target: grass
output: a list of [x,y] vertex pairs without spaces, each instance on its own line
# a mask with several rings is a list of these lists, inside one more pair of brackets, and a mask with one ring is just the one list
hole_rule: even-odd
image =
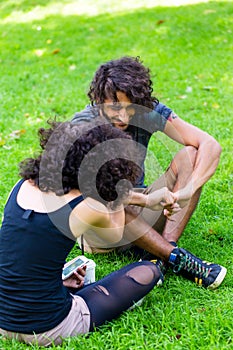
[[[222,264],[228,268],[228,273],[222,286],[213,292],[197,287],[192,283],[169,273],[163,286],[152,291],[141,307],[125,313],[118,319],[105,325],[96,333],[67,340],[57,349],[125,349],[212,350],[233,348],[232,329],[232,301],[233,295],[232,268],[232,234],[233,230],[232,215],[232,123],[233,63],[232,58],[233,48],[232,31],[233,5],[231,1],[205,1],[192,4],[185,0],[185,6],[172,6],[173,1],[128,1],[85,1],[85,8],[82,1],[63,0],[59,1],[6,0],[0,4],[0,25],[1,29],[0,54],[1,75],[0,96],[0,152],[1,162],[0,185],[0,210],[1,214],[9,191],[18,178],[17,165],[20,160],[38,152],[37,128],[46,125],[46,120],[57,115],[60,121],[69,119],[89,102],[86,96],[89,83],[96,69],[102,62],[125,55],[140,56],[153,73],[154,90],[160,100],[175,110],[179,116],[212,134],[220,143],[223,149],[221,160],[215,175],[205,186],[199,205],[180,241],[181,245],[202,257]],[[164,170],[178,147],[172,142],[167,142],[163,134],[155,136],[150,144],[147,165],[149,183],[153,178],[153,162],[158,162]],[[95,256],[98,278],[131,261],[132,257],[117,256],[111,253],[107,256]],[[30,349],[26,344],[0,339],[0,349]],[[79,250],[75,248],[71,256],[78,254]]]

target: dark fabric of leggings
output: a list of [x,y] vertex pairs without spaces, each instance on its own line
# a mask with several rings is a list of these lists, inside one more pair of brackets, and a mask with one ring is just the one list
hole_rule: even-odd
[[155,286],[159,279],[161,274],[160,270],[152,263],[148,261],[144,261],[140,262],[136,262],[128,265],[108,275],[102,279],[85,287],[76,293],[74,294],[78,295],[84,299],[90,311],[91,317],[91,322],[90,331],[99,326],[119,316],[122,312],[126,310],[136,302],[142,298]]

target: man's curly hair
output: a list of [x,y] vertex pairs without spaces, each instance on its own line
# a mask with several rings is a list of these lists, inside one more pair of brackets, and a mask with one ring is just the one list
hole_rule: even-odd
[[103,104],[106,99],[108,98],[115,102],[119,102],[116,95],[118,91],[125,93],[132,103],[153,109],[153,105],[159,102],[157,98],[152,96],[153,91],[151,78],[150,77],[150,70],[143,65],[139,57],[130,57],[126,56],[119,59],[109,61],[101,65],[96,72],[89,89],[88,96],[92,105],[97,104]]
[[91,197],[103,202],[109,202],[116,201],[118,204],[125,197],[141,175],[141,170],[136,161],[138,153],[130,136],[126,133],[116,128],[112,127],[110,123],[89,126],[69,122],[60,122],[50,121],[48,129],[40,128],[38,132],[40,138],[41,154],[35,158],[27,158],[19,164],[20,171],[19,173],[22,178],[31,180],[41,191],[46,192],[51,191],[55,193],[59,196],[67,193],[73,189],[79,189],[84,197]]

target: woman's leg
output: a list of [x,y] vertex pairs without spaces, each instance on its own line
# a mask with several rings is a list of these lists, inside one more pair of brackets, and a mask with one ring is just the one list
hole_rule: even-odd
[[143,261],[131,264],[124,267],[123,268],[108,275],[102,279],[84,288],[76,293],[76,295],[81,296],[85,301],[91,313],[91,323],[90,330],[92,331],[96,327],[119,316],[122,312],[126,310],[136,302],[145,296],[157,283],[161,276],[160,270],[152,263],[148,261]]

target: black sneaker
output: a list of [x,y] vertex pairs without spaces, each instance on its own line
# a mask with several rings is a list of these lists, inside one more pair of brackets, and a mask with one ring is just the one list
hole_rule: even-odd
[[225,277],[227,270],[226,268],[220,265],[204,261],[190,253],[190,252],[182,248],[177,248],[172,251],[171,256],[173,255],[173,261],[174,262],[170,261],[174,272],[181,275],[186,278],[193,281],[200,286],[205,287],[209,289],[215,289],[221,284]]
[[153,257],[155,258],[150,259],[150,261],[156,265],[160,270],[163,276],[164,277],[167,272],[167,271],[169,267],[167,263],[159,258]]

